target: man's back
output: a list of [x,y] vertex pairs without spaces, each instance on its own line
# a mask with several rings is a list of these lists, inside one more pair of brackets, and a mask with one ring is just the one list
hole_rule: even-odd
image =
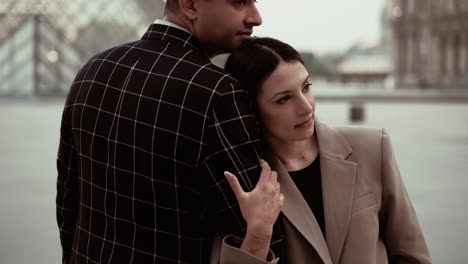
[[238,89],[236,81],[212,64],[202,51],[197,41],[186,32],[162,25],[152,25],[142,40],[111,49],[92,58],[78,74],[72,86],[64,111],[58,160],[59,178],[58,182],[57,211],[65,262],[69,259],[71,263],[97,262],[124,263],[196,263],[202,260],[205,233],[202,228],[205,215],[218,215],[228,229],[242,230],[243,222],[235,202],[222,173],[224,169],[232,170],[242,177],[245,186],[252,188],[258,175],[255,124],[250,114],[246,92]]

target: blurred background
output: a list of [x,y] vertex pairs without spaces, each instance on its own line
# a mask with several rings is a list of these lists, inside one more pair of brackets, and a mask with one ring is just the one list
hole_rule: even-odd
[[[363,0],[357,1],[335,0],[294,0],[286,2],[279,0],[259,0],[258,7],[263,19],[263,25],[255,29],[255,35],[279,38],[300,50],[313,79],[313,90],[317,99],[317,116],[328,124],[339,126],[365,126],[386,128],[391,136],[402,176],[410,194],[435,263],[468,263],[468,251],[465,242],[468,238],[468,204],[464,192],[467,187],[468,165],[468,0]],[[78,69],[94,54],[115,45],[138,39],[155,19],[163,17],[163,0],[0,0],[0,264],[30,263],[58,263],[62,260],[55,216],[55,161],[59,138],[60,116],[68,89]],[[214,62],[222,66],[225,56],[214,57]]]

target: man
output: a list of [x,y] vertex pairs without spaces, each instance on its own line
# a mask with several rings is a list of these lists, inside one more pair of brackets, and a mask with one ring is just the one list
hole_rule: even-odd
[[205,263],[211,243],[208,237],[218,230],[244,231],[244,223],[233,194],[223,175],[224,170],[235,172],[243,186],[250,191],[255,185],[260,172],[255,121],[250,112],[248,97],[233,78],[209,61],[209,57],[228,51],[250,37],[253,28],[262,22],[253,0],[167,0],[165,19],[152,24],[141,40],[112,48],[93,57],[78,73],[71,87],[63,112],[60,143],[57,162],[58,173],[57,192],[57,216],[63,253],[63,263]]

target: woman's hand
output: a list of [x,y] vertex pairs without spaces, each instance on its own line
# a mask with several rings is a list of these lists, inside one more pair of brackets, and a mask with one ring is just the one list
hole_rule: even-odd
[[247,234],[260,239],[266,239],[270,240],[272,234],[273,226],[277,219],[283,205],[284,197],[280,190],[280,185],[277,179],[277,173],[271,169],[267,162],[263,160],[260,161],[262,169],[259,180],[254,189],[250,192],[244,192],[236,176],[228,172],[224,173],[235,195],[240,207],[244,219],[247,223]]

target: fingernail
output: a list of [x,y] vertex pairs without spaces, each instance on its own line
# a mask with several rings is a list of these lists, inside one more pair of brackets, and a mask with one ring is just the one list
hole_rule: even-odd
[[224,171],[224,175],[227,177],[232,176],[232,173],[228,172],[229,171]]

